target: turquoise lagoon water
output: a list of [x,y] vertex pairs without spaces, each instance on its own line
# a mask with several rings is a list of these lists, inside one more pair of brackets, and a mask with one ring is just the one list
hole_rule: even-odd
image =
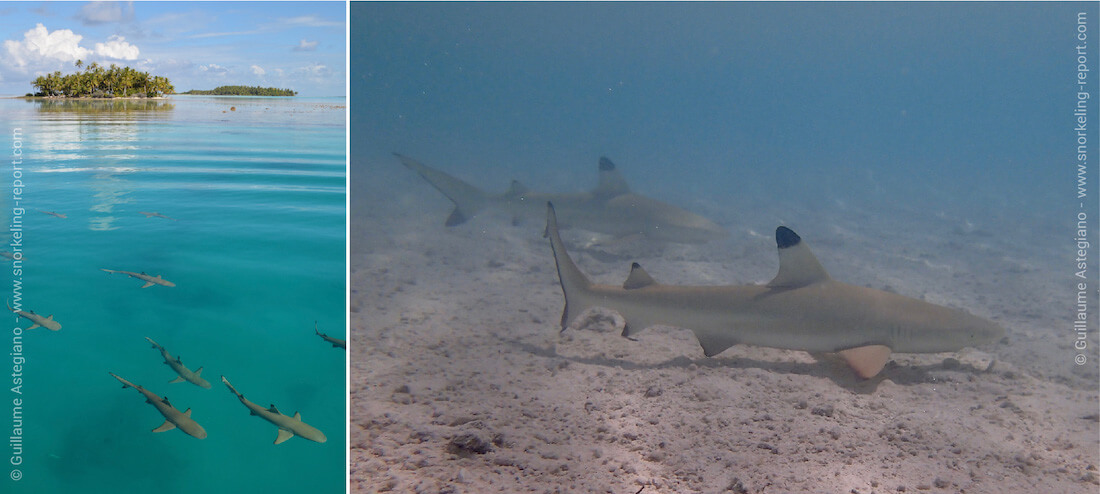
[[[0,99],[3,120],[5,225],[21,219],[23,263],[20,277],[6,267],[4,298],[13,299],[8,277],[22,282],[22,309],[52,315],[64,326],[58,333],[39,328],[24,332],[21,349],[10,347],[12,328],[30,324],[11,315],[4,331],[4,354],[13,353],[2,373],[23,374],[19,395],[6,383],[0,409],[5,438],[22,418],[20,441],[5,440],[3,492],[198,492],[343,492],[345,481],[345,353],[313,335],[315,320],[323,333],[345,338],[345,99],[174,97],[164,101],[58,102]],[[275,446],[276,426],[250,414],[219,380],[223,374],[250,400],[292,416],[295,411],[328,436],[323,445],[297,437]],[[168,399],[178,410],[190,409],[209,436],[201,441],[178,430],[150,432],[165,420],[137,391],[123,388],[107,373],[111,371]],[[214,386],[207,390],[188,383],[168,383],[176,376],[144,338],[153,338]],[[11,154],[18,145],[22,156],[21,218],[13,210]],[[141,288],[142,282],[101,268],[159,274],[178,286]],[[160,213],[171,218],[145,217],[140,211]],[[11,404],[14,398],[22,399],[20,411]],[[23,464],[9,465],[16,455]]]

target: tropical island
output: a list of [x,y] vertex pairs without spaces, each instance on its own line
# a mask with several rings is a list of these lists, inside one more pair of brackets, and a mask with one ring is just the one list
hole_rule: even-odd
[[[94,62],[80,72],[64,75],[59,71],[46,75],[37,77],[32,83],[36,90],[33,94],[28,93],[27,97],[105,98],[152,98],[174,93],[174,88],[167,78],[160,76],[151,76],[146,72],[141,72],[129,67],[122,67],[112,64],[106,68]],[[77,60],[75,64],[78,69],[84,66],[83,60]]]
[[232,85],[234,86],[220,86],[211,90],[192,90],[178,94],[199,95],[222,95],[245,96],[294,96],[298,93],[290,89],[282,89],[270,87],[248,86]]

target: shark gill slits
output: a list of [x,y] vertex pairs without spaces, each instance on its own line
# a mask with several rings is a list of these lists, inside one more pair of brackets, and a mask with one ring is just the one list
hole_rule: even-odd
[[792,230],[784,226],[779,226],[776,230],[776,241],[779,249],[785,249],[799,244],[801,240],[800,236]]
[[599,171],[614,171],[615,167],[614,163],[606,157],[601,157],[599,160]]

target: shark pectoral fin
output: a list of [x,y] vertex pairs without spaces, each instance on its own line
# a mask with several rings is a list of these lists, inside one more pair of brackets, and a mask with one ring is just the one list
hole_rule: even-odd
[[277,437],[273,444],[280,444],[284,442],[294,436],[293,432],[289,431],[285,429],[279,429]]
[[183,382],[186,380],[181,376],[180,376],[168,382],[171,383],[178,383]]
[[28,330],[36,328],[41,327],[39,324],[35,323],[36,324],[33,324],[29,327],[25,329]]
[[152,430],[152,432],[162,432],[174,429],[177,427],[174,424],[167,420],[162,424],[162,425]]
[[735,344],[736,344],[736,341],[726,338],[713,337],[706,335],[701,335],[696,331],[696,336],[703,350],[706,357],[712,357],[724,351]]
[[821,265],[810,249],[795,232],[784,226],[779,226],[776,231],[776,240],[780,265],[778,275],[766,286],[778,288],[795,288],[830,279],[829,275]]
[[641,288],[648,286],[657,284],[658,283],[636,262],[631,265],[631,270],[626,280],[623,285],[624,289],[629,290]]
[[152,282],[147,282],[140,288],[147,288],[154,285],[154,283]]
[[889,359],[891,352],[889,347],[882,345],[869,345],[867,346],[857,347],[843,350],[838,353],[856,373],[860,377],[865,379],[873,377],[879,373]]

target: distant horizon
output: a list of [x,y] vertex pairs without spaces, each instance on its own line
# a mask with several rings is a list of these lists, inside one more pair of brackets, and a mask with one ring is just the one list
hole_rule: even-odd
[[33,91],[32,82],[36,77],[58,71],[67,74],[76,71],[75,60],[107,66],[113,63],[168,78],[176,88],[185,90],[235,85],[287,88],[299,92],[299,96],[336,95],[346,97],[346,23],[344,2],[234,2],[204,3],[182,2],[105,2],[71,3],[7,2],[0,4],[0,13],[6,21],[0,29],[0,94],[22,96]]

